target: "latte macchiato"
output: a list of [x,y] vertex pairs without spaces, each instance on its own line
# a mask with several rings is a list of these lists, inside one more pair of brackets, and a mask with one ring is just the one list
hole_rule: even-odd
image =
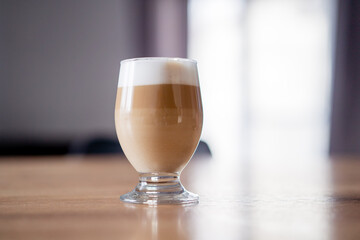
[[[131,71],[134,66],[130,63],[121,68],[115,108],[115,120],[117,135],[125,154],[130,162],[138,172],[143,173],[165,172],[172,173],[180,172],[191,158],[198,144],[202,128],[203,116],[200,92],[197,79],[197,68],[192,68],[193,64],[185,62],[169,61],[162,61],[149,64],[136,63],[136,70]],[[132,74],[130,79],[126,74]]]

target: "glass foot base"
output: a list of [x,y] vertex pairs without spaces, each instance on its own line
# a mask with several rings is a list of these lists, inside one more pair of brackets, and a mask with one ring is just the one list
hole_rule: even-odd
[[146,194],[140,193],[134,190],[130,192],[121,196],[120,198],[123,202],[130,203],[145,204],[149,205],[168,204],[182,204],[180,205],[196,204],[199,202],[199,198],[196,194],[189,192],[185,190],[183,193],[179,194]]
[[149,205],[168,204],[179,204],[184,205],[197,204],[199,201],[199,197],[195,194],[187,191],[182,185],[179,179],[179,175],[175,174],[170,174],[166,173],[162,174],[152,174],[140,174],[139,182],[134,190],[121,196],[120,198],[123,202],[130,203],[145,204]]

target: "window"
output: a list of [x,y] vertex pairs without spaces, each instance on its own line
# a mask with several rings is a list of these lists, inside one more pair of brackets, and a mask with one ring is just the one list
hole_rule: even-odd
[[189,57],[198,60],[204,108],[204,119],[203,140],[208,143],[215,157],[233,158],[243,154],[265,157],[273,154],[294,155],[323,154],[327,152],[328,141],[330,76],[331,70],[331,18],[332,0],[252,0],[247,1],[225,0],[189,0]]

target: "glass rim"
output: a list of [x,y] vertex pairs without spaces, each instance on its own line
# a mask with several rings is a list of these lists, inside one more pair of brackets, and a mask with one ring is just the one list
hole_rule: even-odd
[[144,61],[167,61],[169,60],[174,61],[185,62],[189,62],[197,64],[197,61],[193,59],[186,58],[172,57],[140,57],[136,58],[133,58],[125,59],[119,62],[122,63],[120,64],[129,62]]

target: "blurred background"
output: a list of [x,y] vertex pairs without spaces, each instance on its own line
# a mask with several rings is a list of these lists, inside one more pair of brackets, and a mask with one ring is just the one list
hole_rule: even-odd
[[311,156],[338,155],[352,155],[360,153],[360,70],[360,25],[359,20],[360,2],[354,0],[131,0],[0,0],[0,155],[25,155],[122,153],[116,138],[114,124],[114,107],[120,61],[127,58],[153,56],[186,57],[196,59],[198,63],[204,110],[204,125],[200,150],[210,153],[216,158],[231,160],[242,156],[292,158]]

